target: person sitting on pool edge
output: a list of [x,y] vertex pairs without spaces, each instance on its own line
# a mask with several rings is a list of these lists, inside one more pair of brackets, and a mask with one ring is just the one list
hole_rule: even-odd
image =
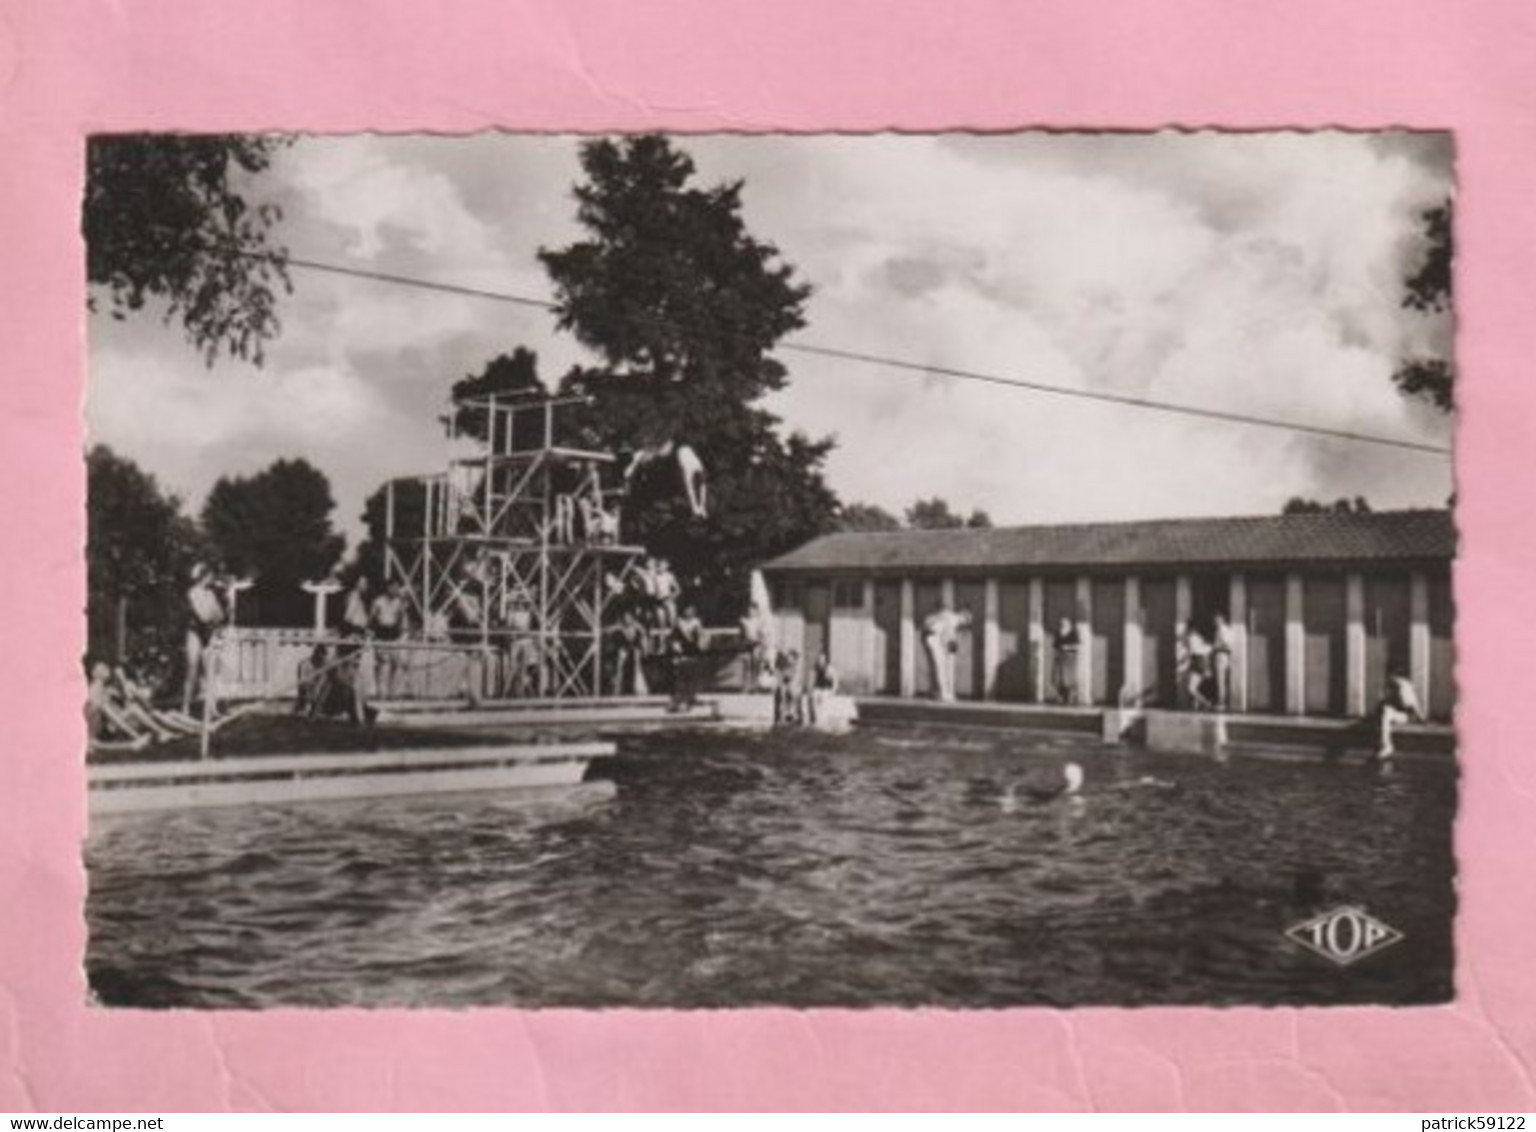
[[1423,722],[1426,718],[1413,685],[1399,666],[1388,669],[1381,700],[1368,718],[1376,737],[1376,749],[1371,761],[1383,764],[1395,754],[1394,730],[1396,726],[1410,722]]
[[311,719],[315,718],[322,712],[326,697],[326,688],[329,678],[329,650],[324,643],[316,643],[308,656],[300,660],[296,673],[296,697],[293,714]]

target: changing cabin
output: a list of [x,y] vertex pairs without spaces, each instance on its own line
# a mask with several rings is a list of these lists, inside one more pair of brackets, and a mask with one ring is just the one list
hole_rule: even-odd
[[827,650],[847,691],[863,696],[921,697],[933,694],[932,675],[921,643],[923,619],[942,607],[971,611],[972,625],[961,634],[956,662],[956,698],[1043,704],[1050,694],[1051,632],[1065,616],[1079,627],[1077,694],[1083,705],[1115,705],[1127,698],[1170,706],[1178,703],[1176,625],[1191,624],[1209,637],[1215,613],[1227,615],[1232,639],[1230,710],[1257,714],[1336,717],[1363,715],[1376,702],[1389,667],[1402,666],[1432,719],[1449,720],[1454,706],[1451,568],[1457,544],[1451,514],[1443,509],[1369,513],[1331,513],[826,535],[766,564],[780,646],[812,657]]

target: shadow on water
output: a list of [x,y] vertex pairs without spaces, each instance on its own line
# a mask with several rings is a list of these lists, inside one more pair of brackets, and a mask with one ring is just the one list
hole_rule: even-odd
[[[627,738],[582,798],[532,806],[498,795],[201,812],[101,825],[88,843],[91,988],[104,1004],[152,1007],[311,1005],[932,1005],[1438,1002],[1451,997],[1454,773],[1440,766],[1403,767],[1388,780],[1360,773],[1358,766],[1174,759],[925,728],[902,734],[654,733]],[[1336,902],[1363,906],[1404,933],[1404,941],[1350,968],[1336,968],[1285,938],[1284,929]],[[1080,795],[1034,799],[1059,788],[1067,761],[1080,762],[1087,778]]]

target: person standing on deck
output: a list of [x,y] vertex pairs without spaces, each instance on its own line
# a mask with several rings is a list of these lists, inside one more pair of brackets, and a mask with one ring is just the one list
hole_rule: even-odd
[[959,647],[958,636],[960,630],[971,625],[972,617],[968,610],[939,609],[925,618],[923,624],[923,641],[934,676],[935,696],[942,702],[952,702],[955,698],[955,658]]
[[678,602],[682,594],[682,588],[669,562],[663,558],[653,559],[653,578],[661,628],[671,628],[677,620]]
[[405,605],[401,581],[397,578],[389,581],[382,592],[373,601],[369,609],[369,629],[375,641],[384,644],[383,648],[375,648],[375,684],[379,694],[386,698],[394,696],[402,665],[402,654],[396,646],[405,635]]
[[648,650],[648,634],[633,608],[625,608],[618,625],[613,631],[616,661],[616,690],[618,694],[642,696],[649,693],[644,672],[644,659]]
[[1081,642],[1080,634],[1076,624],[1070,617],[1062,617],[1053,635],[1053,656],[1052,685],[1057,703],[1067,705],[1075,703],[1077,698],[1077,663]]
[[1231,673],[1234,636],[1232,628],[1225,614],[1218,612],[1214,618],[1212,657],[1215,683],[1215,695],[1217,710],[1228,711],[1231,705]]
[[745,654],[746,673],[744,682],[747,692],[759,691],[766,665],[768,648],[768,619],[761,606],[755,600],[739,623]]
[[1186,659],[1185,678],[1186,705],[1195,711],[1210,710],[1214,705],[1204,692],[1210,672],[1213,647],[1192,623],[1186,630],[1184,640],[1184,654]]
[[827,653],[823,652],[818,657],[813,668],[807,700],[807,722],[813,726],[819,724],[827,700],[836,695],[839,689],[839,679],[838,674]]
[[540,649],[534,633],[533,613],[530,593],[520,586],[512,597],[507,617],[507,627],[510,632],[507,661],[506,686],[512,697],[523,698],[539,691]]
[[778,652],[774,660],[775,683],[774,690],[774,726],[797,724],[802,723],[801,702],[801,668],[799,651],[792,649]]
[[333,678],[344,694],[348,712],[354,722],[362,724],[370,720],[362,683],[363,647],[368,638],[371,623],[369,598],[370,586],[367,575],[359,575],[345,602],[340,632],[341,639],[336,648]]
[[187,592],[187,601],[190,619],[185,641],[186,675],[183,689],[182,712],[189,715],[194,694],[211,695],[209,676],[210,664],[209,654],[215,634],[227,621],[227,613],[209,567],[202,562],[192,568],[190,586]]
[[696,686],[698,678],[698,658],[703,652],[703,625],[694,606],[687,604],[671,629],[670,638],[672,665],[673,701],[671,710],[687,710],[696,706]]

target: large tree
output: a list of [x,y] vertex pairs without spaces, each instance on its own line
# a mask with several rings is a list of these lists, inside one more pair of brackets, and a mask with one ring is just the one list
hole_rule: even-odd
[[343,538],[332,530],[330,517],[334,504],[329,484],[323,473],[301,460],[279,460],[252,477],[221,478],[210,492],[202,512],[203,531],[224,567],[254,580],[255,586],[241,601],[241,620],[271,625],[305,625],[312,617],[312,599],[300,589],[303,582],[324,577],[336,566],[344,546]]
[[144,308],[152,298],[163,302],[166,320],[180,320],[188,339],[210,365],[220,352],[261,363],[264,345],[278,334],[277,294],[291,290],[286,271],[287,252],[274,241],[274,228],[281,216],[278,206],[250,199],[248,178],[266,170],[282,140],[272,136],[130,135],[97,135],[88,141],[83,224],[92,307],[104,305],[117,319]]
[[837,526],[840,531],[849,532],[891,532],[900,530],[902,526],[901,520],[878,505],[855,502],[842,505],[838,515]]
[[1342,497],[1329,504],[1299,496],[1289,498],[1282,508],[1282,515],[1331,513],[1336,514],[1370,514],[1372,509],[1368,501],[1360,495],[1353,498]]
[[974,508],[968,518],[952,511],[947,501],[939,497],[929,499],[916,501],[906,512],[907,525],[912,529],[925,530],[970,528],[977,529],[990,528],[992,523],[988,513]]
[[562,381],[562,391],[591,398],[590,408],[576,415],[582,443],[626,453],[670,440],[694,447],[709,471],[709,517],[695,519],[662,477],[637,484],[624,513],[625,536],[670,559],[684,580],[698,584],[708,614],[727,617],[746,600],[746,575],[752,566],[835,526],[837,500],[824,481],[822,467],[833,442],[783,434],[778,419],[759,405],[765,395],[784,386],[787,372],[771,351],[783,336],[802,326],[808,291],[772,245],[750,235],[742,218],[742,181],[699,187],[692,160],[662,136],[589,141],[581,150],[585,181],[576,186],[577,215],[587,237],[564,248],[539,252],[556,289],[559,324],[597,354],[600,364],[575,367]]
[[153,477],[104,446],[93,447],[87,457],[88,486],[87,507],[88,652],[95,659],[123,659],[140,677],[161,683],[173,676],[185,627],[184,594],[193,562],[199,551],[199,537],[194,522],[182,513],[178,498],[163,491]]
[[[1451,207],[1448,203],[1420,214],[1422,251],[1416,270],[1405,282],[1403,307],[1427,314],[1442,315],[1450,313],[1452,302],[1453,231]],[[1442,410],[1449,411],[1454,403],[1454,366],[1448,358],[1435,356],[1415,356],[1405,359],[1394,374],[1394,381],[1403,392],[1429,401]]]

